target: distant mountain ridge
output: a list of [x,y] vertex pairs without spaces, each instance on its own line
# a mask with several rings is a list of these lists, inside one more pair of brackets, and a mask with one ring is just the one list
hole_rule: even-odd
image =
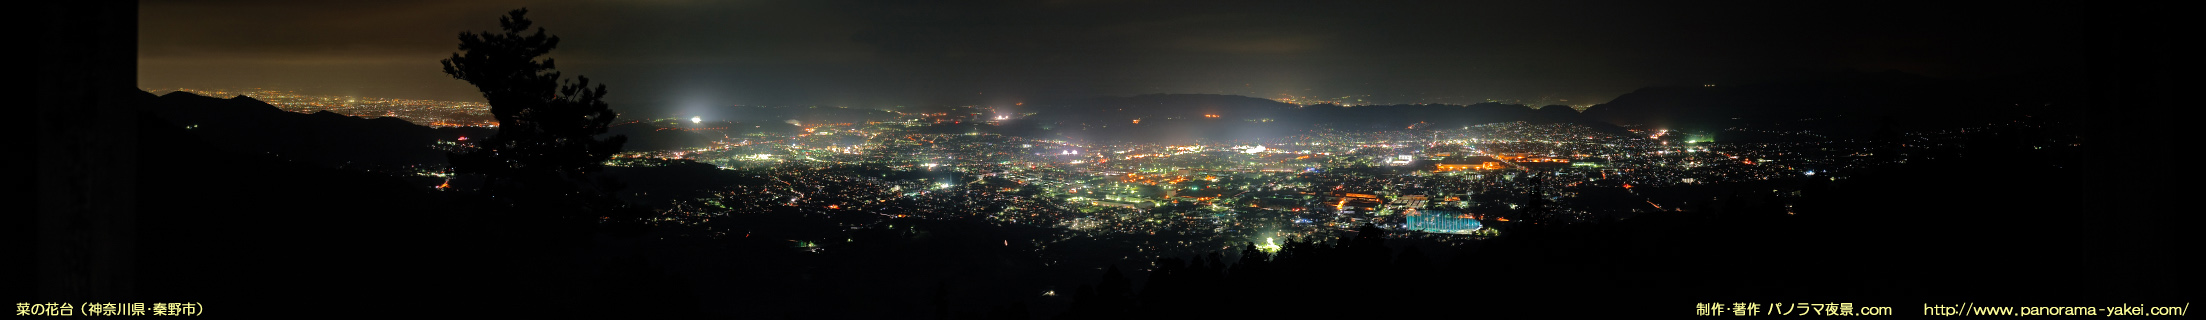
[[487,137],[496,130],[485,128],[432,128],[389,117],[369,119],[342,115],[327,111],[305,114],[285,111],[267,103],[245,96],[223,99],[202,96],[186,92],[173,92],[150,99],[143,111],[199,134],[213,144],[245,153],[270,153],[289,159],[327,167],[389,167],[446,163],[445,152],[430,148],[440,140],[452,141],[464,137]]
[[1196,140],[1268,140],[1303,133],[1318,127],[1360,131],[1400,130],[1412,127],[1456,127],[1493,123],[1522,121],[1536,123],[1575,123],[1615,130],[1613,125],[1592,121],[1566,106],[1549,106],[1536,109],[1528,106],[1493,103],[1466,105],[1391,105],[1357,106],[1319,105],[1301,106],[1265,99],[1231,95],[1197,94],[1149,94],[1035,103],[1036,115],[1005,122],[999,126],[976,125],[970,129],[952,128],[939,129],[944,132],[983,131],[1034,137],[1060,137],[1102,141],[1141,142],[1174,142]]
[[[1566,106],[1533,107],[1510,104],[1434,105],[1302,106],[1253,97],[1207,94],[1155,94],[1032,102],[985,117],[1010,116],[1004,121],[967,121],[919,128],[920,132],[947,133],[986,132],[1045,139],[1063,138],[1101,142],[1184,142],[1198,140],[1273,140],[1322,128],[1356,131],[1372,131],[1459,127],[1501,122],[1572,123],[1621,134],[1625,126],[1717,132],[1740,127],[1810,132],[1832,139],[1861,137],[1888,125],[1904,131],[1973,125],[2004,118],[2073,116],[2079,99],[2057,74],[1974,80],[1945,80],[1894,72],[1873,73],[1841,72],[1757,84],[1647,87],[1579,112]],[[152,100],[149,112],[199,133],[224,146],[250,153],[270,153],[327,166],[396,166],[445,163],[445,152],[429,148],[440,140],[454,140],[464,136],[485,137],[496,131],[488,128],[429,128],[394,118],[356,118],[324,111],[310,114],[288,112],[245,96],[221,99],[173,91]],[[612,133],[630,135],[632,151],[667,150],[705,147],[709,141],[756,132],[793,134],[800,129],[783,121],[850,123],[900,118],[893,112],[874,109],[809,107],[753,108],[705,126],[727,126],[723,131],[662,130],[651,124],[616,125]]]
[[1871,73],[1850,71],[1814,74],[1760,83],[1646,87],[1580,112],[1565,106],[1540,107],[1495,103],[1464,105],[1413,104],[1360,106],[1316,105],[1300,106],[1260,98],[1206,94],[1158,94],[1093,98],[1028,104],[1037,114],[995,126],[976,125],[936,129],[942,132],[993,132],[1034,137],[1057,137],[1139,142],[1272,139],[1322,127],[1344,130],[1401,130],[1415,125],[1445,128],[1504,122],[1573,123],[1622,134],[1624,126],[1709,132],[1746,128],[1764,131],[1804,131],[1829,139],[1861,138],[1887,125],[1902,131],[1963,127],[2025,117],[2058,118],[2076,116],[2082,95],[2071,83],[2076,79],[2055,72],[1970,80],[1940,79],[1892,71]]
[[2075,111],[2077,90],[2061,85],[2066,79],[2056,73],[1973,80],[1945,80],[1898,72],[1865,73],[1849,71],[1788,80],[1739,85],[1661,86],[1644,88],[1587,109],[1584,115],[1597,121],[1621,125],[1645,125],[1668,128],[1713,130],[1749,123],[1769,123],[1812,118],[1849,117],[1866,122],[1875,122],[1879,119],[1895,119],[1896,125],[1912,129],[1940,128],[1979,124],[1987,120],[2031,115],[2050,116]]

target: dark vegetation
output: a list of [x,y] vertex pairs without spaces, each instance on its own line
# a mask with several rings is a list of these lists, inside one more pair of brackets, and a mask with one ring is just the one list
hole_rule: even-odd
[[[326,165],[348,146],[359,147],[352,152],[394,151],[417,159],[427,142],[401,140],[369,142],[383,126],[407,137],[448,135],[390,120],[367,120],[327,114],[292,115],[246,98],[224,100],[177,94],[159,98],[138,91],[135,108],[148,111],[140,121],[140,154],[161,155],[164,161],[139,161],[140,200],[147,204],[139,229],[143,271],[142,297],[160,301],[197,301],[237,307],[231,314],[264,316],[322,314],[331,301],[371,301],[404,297],[430,303],[405,307],[412,312],[446,315],[550,316],[556,315],[664,317],[697,313],[696,298],[685,282],[621,246],[645,230],[637,219],[649,212],[614,198],[619,182],[589,177],[620,144],[620,139],[597,140],[613,114],[599,101],[604,88],[586,89],[586,80],[565,86],[555,98],[549,87],[558,75],[494,59],[481,60],[471,53],[455,70],[454,76],[477,81],[480,74],[526,73],[525,78],[483,87],[501,121],[501,130],[485,138],[483,151],[451,155],[459,172],[486,176],[479,190],[438,192],[388,174]],[[262,143],[216,144],[176,120],[235,126],[215,133],[293,133],[305,137]],[[538,37],[489,37],[541,54],[555,42]],[[504,22],[509,32],[529,26],[518,10]],[[490,50],[514,49],[463,41],[463,49]],[[577,124],[580,115],[597,117]],[[233,135],[222,141],[247,140]]]
[[[329,301],[365,301],[398,297],[441,302],[411,306],[408,312],[468,315],[535,315],[694,312],[694,299],[684,286],[637,256],[616,253],[584,254],[560,243],[535,225],[519,224],[510,215],[461,193],[432,191],[428,186],[392,176],[353,169],[339,169],[271,154],[239,152],[158,116],[140,118],[140,154],[161,155],[162,161],[140,161],[138,181],[143,212],[139,217],[140,296],[149,301],[201,301],[213,306],[235,305],[223,314],[264,316],[326,314]],[[562,304],[571,308],[485,308],[461,301],[508,305]],[[141,92],[148,109],[169,107],[163,99]],[[662,306],[641,311],[610,305],[615,302]],[[591,242],[619,243],[620,237],[592,236],[590,231],[580,237],[601,237]]]
[[617,181],[593,176],[628,139],[624,136],[599,137],[607,133],[617,114],[602,99],[608,92],[603,84],[592,87],[588,78],[564,79],[551,58],[542,58],[559,44],[560,38],[548,35],[540,27],[528,34],[533,23],[526,18],[527,9],[517,9],[498,19],[502,32],[461,32],[458,52],[441,62],[445,73],[480,89],[500,130],[476,144],[479,148],[449,154],[453,173],[484,177],[469,200],[510,220],[562,242],[583,243],[590,229],[614,225],[628,233],[638,233],[650,211],[623,203],[616,195],[625,186]]

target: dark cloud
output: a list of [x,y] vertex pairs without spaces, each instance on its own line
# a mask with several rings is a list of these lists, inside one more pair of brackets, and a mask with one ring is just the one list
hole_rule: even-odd
[[640,110],[736,104],[845,105],[988,103],[1046,98],[1149,93],[1225,93],[1266,97],[1367,95],[1381,102],[1468,102],[1489,99],[1600,102],[1645,85],[1739,81],[1838,68],[1891,69],[1956,78],[2056,67],[2077,49],[2060,44],[2085,36],[2074,30],[2088,20],[2061,15],[2076,8],[2034,4],[1971,5],[1728,1],[1657,3],[1639,1],[1437,2],[1039,1],[914,2],[910,1],[551,1],[179,1],[144,3],[141,15],[141,82],[150,88],[197,86],[277,86],[429,98],[474,98],[472,88],[440,74],[436,61],[453,52],[457,32],[489,30],[504,11],[527,5],[538,25],[566,39],[553,55],[568,74],[589,75],[613,87],[616,106]]

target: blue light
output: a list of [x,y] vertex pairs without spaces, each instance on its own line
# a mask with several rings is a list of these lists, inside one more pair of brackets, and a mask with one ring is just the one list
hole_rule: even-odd
[[1409,215],[1406,224],[1407,228],[1418,231],[1437,233],[1467,233],[1482,228],[1482,223],[1476,219],[1466,218],[1454,212],[1438,210],[1428,210],[1415,214]]

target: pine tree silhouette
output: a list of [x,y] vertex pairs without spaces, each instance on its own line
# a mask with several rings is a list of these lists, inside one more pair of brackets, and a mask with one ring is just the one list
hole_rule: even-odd
[[487,178],[482,191],[493,198],[494,205],[523,213],[530,218],[552,218],[558,229],[574,230],[588,227],[588,222],[602,217],[635,215],[611,195],[618,183],[591,180],[587,174],[598,171],[626,140],[625,135],[599,139],[617,116],[602,99],[607,89],[601,84],[591,88],[588,78],[579,76],[572,82],[562,79],[551,58],[538,59],[555,48],[561,39],[546,34],[541,27],[527,34],[533,22],[526,18],[526,8],[511,11],[499,20],[502,32],[462,32],[459,37],[461,52],[441,61],[445,73],[476,86],[483,93],[499,126],[496,134],[480,142],[477,150],[449,155],[454,171],[464,174],[482,174]]

